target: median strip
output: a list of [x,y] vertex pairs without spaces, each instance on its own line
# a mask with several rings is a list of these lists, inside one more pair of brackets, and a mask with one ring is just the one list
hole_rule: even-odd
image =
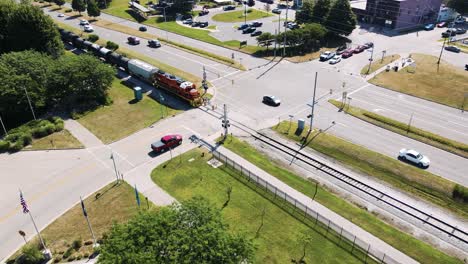
[[380,127],[402,135],[419,141],[446,151],[463,157],[468,159],[468,145],[460,142],[455,141],[427,131],[417,128],[405,123],[365,110],[361,108],[347,105],[344,109],[342,106],[342,102],[335,100],[329,100],[330,103],[341,109],[346,113],[365,121]]

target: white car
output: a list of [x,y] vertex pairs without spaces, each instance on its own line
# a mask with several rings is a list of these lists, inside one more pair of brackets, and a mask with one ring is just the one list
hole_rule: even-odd
[[80,19],[80,21],[79,25],[85,26],[83,25],[89,25],[89,22],[88,21],[84,19]]
[[84,31],[87,32],[93,32],[94,31],[93,27],[89,25],[85,25],[84,27]]
[[428,157],[423,155],[417,151],[410,149],[401,149],[399,153],[399,159],[410,162],[422,168],[426,168],[430,166],[430,161]]
[[320,61],[326,61],[334,57],[335,55],[335,53],[330,51],[327,51],[323,52],[320,56]]
[[59,17],[64,17],[64,14],[63,13],[59,13],[58,16]]
[[335,55],[334,57],[330,59],[329,63],[331,64],[335,64],[340,62],[341,60],[341,55]]

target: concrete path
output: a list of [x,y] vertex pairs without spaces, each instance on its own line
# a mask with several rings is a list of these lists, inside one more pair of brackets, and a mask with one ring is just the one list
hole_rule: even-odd
[[[248,161],[222,146],[218,146],[216,150],[242,166],[264,180],[275,186],[279,189],[325,217],[333,221],[334,224],[343,227],[343,229],[355,235],[359,239],[371,245],[372,248],[376,248],[381,252],[385,252],[386,256],[400,263],[410,264],[418,262],[389,245],[346,219],[337,214],[303,194],[297,191],[281,181],[252,164]],[[214,142],[209,142],[213,150],[215,144]]]
[[68,119],[66,120],[65,121],[65,128],[70,131],[71,134],[75,137],[87,148],[100,146],[104,146],[103,142],[99,139],[87,129],[83,126],[77,121],[72,119]]

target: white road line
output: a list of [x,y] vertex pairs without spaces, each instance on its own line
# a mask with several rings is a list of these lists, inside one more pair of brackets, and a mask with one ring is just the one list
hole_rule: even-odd
[[123,160],[130,164],[133,168],[134,167],[136,166],[129,161],[123,156],[113,149],[108,145],[105,146],[110,150],[111,150],[112,153],[117,155],[118,156]]
[[237,73],[241,71],[239,70],[235,70],[237,71],[232,72],[220,77],[215,79],[209,80],[211,82],[216,82],[216,81],[227,77]]
[[348,93],[348,95],[351,95],[363,89],[369,87],[367,86],[371,86],[371,84],[367,84],[353,91]]

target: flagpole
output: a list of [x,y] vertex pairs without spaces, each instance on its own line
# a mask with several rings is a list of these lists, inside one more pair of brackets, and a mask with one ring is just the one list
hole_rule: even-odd
[[93,238],[94,242],[94,246],[97,246],[98,245],[93,231],[89,221],[88,216],[86,210],[84,206],[83,200],[82,199],[80,195],[81,204],[82,204],[83,213],[86,219],[88,226]]
[[32,215],[30,209],[28,213],[31,219],[37,233],[41,243],[44,250],[47,251],[47,249],[45,245],[44,241],[39,231]]

